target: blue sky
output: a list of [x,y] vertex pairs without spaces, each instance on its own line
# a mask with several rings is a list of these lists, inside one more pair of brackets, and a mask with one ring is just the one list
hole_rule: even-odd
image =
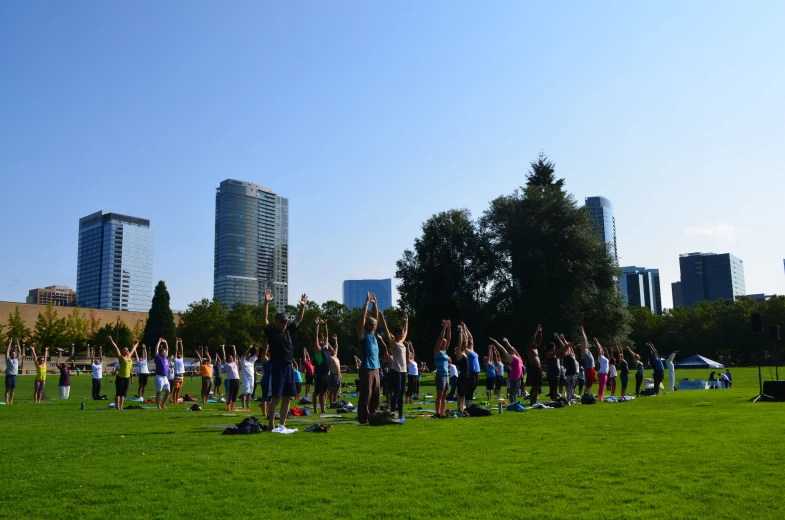
[[149,218],[155,233],[154,280],[166,280],[176,310],[212,293],[215,188],[226,177],[259,183],[290,199],[290,296],[306,291],[314,300],[341,299],[342,279],[393,276],[396,261],[419,233],[422,222],[439,210],[465,206],[479,217],[490,200],[523,184],[528,162],[544,149],[578,201],[590,195],[606,195],[614,203],[621,263],[661,269],[665,307],[671,306],[669,283],[678,279],[678,254],[696,251],[730,252],[744,260],[747,292],[785,293],[781,202],[785,189],[785,31],[785,3],[779,2],[431,2],[301,2],[291,5],[255,2],[1,2],[0,9],[0,165],[5,193],[0,209],[0,300],[23,301],[29,289],[58,283],[75,287],[78,218],[101,209]]

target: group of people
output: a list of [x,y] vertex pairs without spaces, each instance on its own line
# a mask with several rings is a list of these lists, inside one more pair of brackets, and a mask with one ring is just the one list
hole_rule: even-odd
[[[667,367],[671,391],[675,389],[674,351],[665,361],[650,342],[646,359],[618,342],[606,349],[595,337],[591,342],[581,325],[576,341],[569,341],[562,333],[553,333],[553,340],[545,345],[544,360],[539,356],[544,335],[539,324],[528,341],[524,356],[505,338],[499,341],[489,337],[488,353],[480,363],[473,336],[465,323],[456,324],[454,339],[452,321],[444,319],[433,350],[435,370],[435,418],[446,417],[446,400],[457,400],[457,411],[464,412],[472,404],[482,370],[485,374],[486,398],[505,398],[514,403],[527,395],[531,406],[543,392],[543,383],[547,378],[549,399],[556,400],[563,393],[568,403],[583,394],[591,394],[596,382],[598,399],[602,401],[607,390],[614,398],[618,389],[621,397],[627,396],[630,373],[634,372],[636,394],[640,394],[644,378],[645,361],[653,370],[654,394],[658,393]],[[270,290],[265,293],[263,321],[267,343],[263,351],[250,344],[241,357],[233,344],[228,355],[224,344],[212,357],[208,347],[199,347],[196,351],[201,369],[201,400],[205,403],[224,389],[227,410],[234,411],[239,396],[242,408],[249,408],[255,393],[257,376],[261,376],[262,406],[271,430],[279,408],[280,425],[284,427],[291,399],[299,400],[305,375],[305,397],[309,396],[313,385],[313,411],[326,412],[326,402],[335,403],[340,395],[342,378],[337,334],[330,337],[326,322],[316,318],[312,353],[303,348],[302,373],[293,355],[293,338],[304,316],[308,296],[302,295],[298,314],[291,323],[283,312],[276,314],[271,324],[267,318],[272,297]],[[358,422],[365,425],[372,414],[380,409],[382,392],[386,395],[389,408],[403,418],[403,406],[419,393],[419,379],[428,366],[424,361],[416,362],[413,345],[408,340],[408,316],[404,314],[402,323],[390,326],[379,309],[374,295],[369,292],[357,326],[359,355],[355,355],[357,368]],[[155,376],[156,406],[164,410],[168,402],[179,403],[185,372],[183,341],[177,337],[174,354],[170,356],[168,342],[163,338],[159,339],[154,360],[154,372],[148,365],[147,348],[135,341],[131,349],[120,349],[109,336],[119,364],[115,377],[115,407],[121,411],[128,391],[134,358],[139,368],[138,397],[144,397],[150,374]],[[22,354],[18,340],[11,340],[6,351],[6,403],[13,404],[19,358]],[[33,347],[36,369],[34,392],[36,402],[40,402],[45,384],[48,346],[39,358]],[[100,400],[103,354],[101,349],[92,355],[93,398]],[[58,354],[57,366],[60,371],[60,397],[67,400],[70,386],[69,367]],[[731,377],[728,371],[720,376],[730,387]],[[261,373],[256,370],[258,360],[263,364]],[[381,323],[384,337],[376,330]]]

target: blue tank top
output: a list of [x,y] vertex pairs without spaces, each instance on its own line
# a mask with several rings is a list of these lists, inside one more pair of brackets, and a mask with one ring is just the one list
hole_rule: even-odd
[[449,356],[445,351],[441,351],[434,356],[435,361],[436,365],[436,371],[437,375],[443,376],[447,376],[449,373],[448,369],[449,361]]
[[470,372],[475,373],[480,373],[480,367],[478,354],[475,352],[470,350],[467,353],[469,364],[469,368]]
[[362,360],[361,369],[379,369],[380,365],[378,351],[378,344],[375,335],[371,333],[367,333],[364,339],[360,340],[359,341],[360,350],[362,355]]
[[486,377],[489,378],[495,378],[496,376],[496,368],[494,364],[488,364],[486,367]]

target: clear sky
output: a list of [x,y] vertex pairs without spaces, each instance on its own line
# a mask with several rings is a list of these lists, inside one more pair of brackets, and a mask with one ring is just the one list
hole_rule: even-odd
[[576,198],[602,194],[614,202],[621,264],[661,268],[664,307],[671,307],[670,283],[678,279],[678,254],[696,251],[730,252],[744,260],[747,292],[785,293],[782,230],[785,183],[785,2],[446,2],[7,2],[0,3],[0,170],[5,194],[0,205],[0,300],[23,301],[29,289],[54,284],[75,286],[78,218],[102,209],[150,219],[155,233],[154,280],[166,280],[175,310],[213,293],[214,188],[226,177],[259,183],[290,199],[290,297],[306,291],[315,301],[340,300],[343,279],[393,277],[396,261],[419,233],[422,221],[442,209],[466,207],[479,217],[490,200],[523,184],[528,162],[544,149]]

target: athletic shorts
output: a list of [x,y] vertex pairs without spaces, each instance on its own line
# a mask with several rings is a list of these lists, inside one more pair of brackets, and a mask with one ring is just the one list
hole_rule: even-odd
[[315,374],[314,381],[315,386],[313,391],[318,394],[323,393],[327,391],[329,387],[329,374]]
[[166,376],[162,376],[156,375],[155,378],[155,382],[156,392],[169,391],[171,390],[170,386],[170,382]]
[[496,379],[495,375],[494,377],[487,377],[486,380],[486,389],[489,390],[493,390],[495,387]]
[[129,388],[130,378],[120,377],[115,377],[115,381],[116,395],[118,397],[126,397]]
[[274,398],[278,398],[286,396],[291,397],[296,396],[296,388],[294,380],[294,373],[292,365],[288,363],[283,363],[271,362],[271,376],[269,381],[268,396]]
[[502,376],[497,376],[496,379],[496,383],[495,388],[497,389],[501,389],[505,384],[506,378]]
[[447,390],[449,386],[449,377],[446,375],[441,375],[437,374],[435,377],[435,382],[436,390],[441,391]]
[[596,371],[594,368],[590,368],[585,370],[585,377],[586,383],[588,386],[592,386],[596,381]]
[[181,389],[183,385],[183,381],[181,380],[179,381],[175,379],[172,383],[172,390],[177,390]]
[[536,369],[528,371],[526,381],[531,390],[537,392],[541,391],[542,381],[542,372]]
[[330,374],[329,379],[329,386],[331,389],[334,388],[340,388],[341,382],[341,377],[338,375]]
[[269,380],[266,380],[260,384],[262,391],[262,401],[265,402],[270,402],[272,398],[268,395],[269,387]]
[[139,383],[140,385],[145,386],[148,384],[148,380],[149,374],[140,374],[138,375],[139,379]]
[[243,379],[242,384],[242,391],[241,393],[245,395],[250,395],[253,393],[254,387],[254,381],[251,379]]
[[17,375],[6,375],[5,378],[5,385],[6,389],[15,389],[17,385]]
[[314,374],[306,374],[306,378],[305,383],[308,385],[312,385],[314,382]]
[[222,382],[222,377],[220,376],[214,376],[214,386],[217,388],[221,386]]

